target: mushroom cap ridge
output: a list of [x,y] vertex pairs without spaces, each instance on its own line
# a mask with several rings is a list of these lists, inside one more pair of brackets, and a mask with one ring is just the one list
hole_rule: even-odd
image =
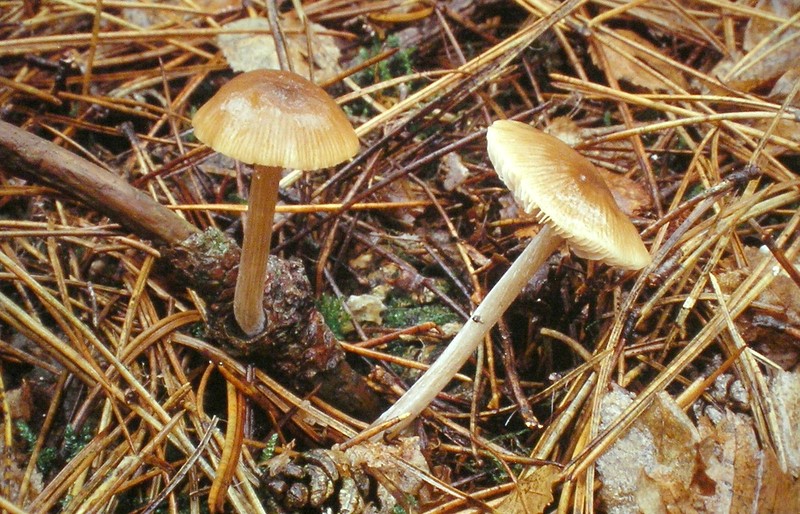
[[311,170],[333,166],[352,157],[359,150],[359,140],[343,111],[323,89],[295,73],[275,70],[255,70],[237,76],[222,86],[216,94],[198,110],[193,119],[196,137],[218,152],[249,164]]
[[487,151],[497,173],[526,212],[537,216],[540,221],[549,223],[559,235],[565,239],[579,257],[601,261],[624,269],[638,270],[647,265],[651,259],[636,229],[626,215],[617,206],[609,189],[591,162],[561,140],[521,122],[498,119],[489,128],[487,134]]

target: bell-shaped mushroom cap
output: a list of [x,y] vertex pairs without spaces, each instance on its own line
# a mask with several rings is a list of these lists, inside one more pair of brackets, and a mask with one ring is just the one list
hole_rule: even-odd
[[624,213],[617,206],[609,189],[591,162],[559,139],[520,122],[500,120],[492,124],[487,132],[488,153],[497,173],[526,212],[537,216],[540,221],[549,223],[560,236],[564,238],[578,256],[603,262],[626,269],[642,269],[651,259],[636,229]]
[[193,119],[196,137],[218,152],[249,164],[310,170],[333,166],[350,158],[358,151],[359,141],[344,112],[323,89],[295,73],[272,70],[256,70],[238,75],[222,86],[216,94],[198,110]]

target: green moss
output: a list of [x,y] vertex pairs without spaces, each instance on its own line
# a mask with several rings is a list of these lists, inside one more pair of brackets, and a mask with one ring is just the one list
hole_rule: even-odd
[[686,197],[685,195],[686,200],[690,199],[701,194],[706,190],[704,186],[702,184],[698,184],[694,186],[686,193]]
[[268,440],[265,447],[262,452],[260,456],[259,461],[263,463],[269,460],[274,456],[275,452],[278,442],[278,434],[274,433]]
[[73,494],[66,494],[59,502],[62,511],[67,509],[69,505],[73,498]]
[[49,474],[53,469],[57,458],[57,454],[56,449],[51,447],[47,447],[42,449],[39,454],[37,461],[37,467],[41,472],[45,474]]
[[[91,427],[85,426],[80,432],[76,432],[71,425],[67,425],[65,431],[63,444],[65,453],[68,460],[73,458],[93,437]],[[43,473],[49,473],[53,468],[58,457],[58,453],[56,447],[48,446],[41,449],[37,462],[38,469]],[[26,422],[20,420],[15,423],[18,435],[27,445],[29,450],[32,450],[38,437],[37,435]]]
[[230,240],[220,230],[213,228],[209,228],[200,235],[202,239],[201,251],[206,255],[212,256],[215,255],[223,255],[229,250]]
[[92,440],[93,434],[91,427],[85,425],[80,432],[75,431],[74,427],[67,425],[64,436],[64,448],[68,459],[72,459],[79,452]]
[[343,306],[342,301],[333,295],[327,294],[323,294],[318,302],[318,308],[324,319],[327,325],[338,339],[343,339],[347,326],[351,323],[350,318]]
[[402,297],[390,300],[383,314],[384,325],[390,328],[404,328],[428,322],[433,322],[440,326],[448,323],[458,321],[458,315],[445,306],[437,303],[422,305],[412,303],[411,299],[407,297]]
[[191,336],[196,338],[201,339],[206,336],[206,327],[204,323],[198,322],[199,323],[194,323],[189,326],[188,330]]
[[247,200],[239,195],[237,192],[233,192],[225,196],[225,200],[227,203],[236,204],[242,205],[247,204]]
[[[389,58],[381,61],[375,65],[365,69],[359,72],[354,75],[354,80],[361,85],[365,86],[376,82],[385,81],[395,77],[411,74],[413,71],[413,55],[416,49],[414,48],[404,48],[399,50]],[[367,60],[379,54],[386,48],[399,48],[399,40],[395,35],[390,35],[382,45],[380,41],[376,40],[368,47],[360,47],[358,53],[358,60],[362,62]]]
[[28,446],[32,448],[36,441],[37,437],[36,435],[29,425],[25,421],[19,420],[15,422],[15,426],[17,430],[19,436]]
[[[53,468],[57,455],[55,448],[49,447],[41,448],[37,462],[37,468],[43,473],[49,473]],[[24,421],[19,420],[15,422],[15,427],[19,436],[27,445],[28,451],[32,451],[38,437],[32,428]]]
[[392,514],[406,514],[409,512],[408,511],[399,505],[395,505],[393,509],[392,510]]

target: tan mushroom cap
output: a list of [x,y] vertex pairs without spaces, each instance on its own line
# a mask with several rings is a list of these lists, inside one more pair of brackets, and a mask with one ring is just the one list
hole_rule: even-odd
[[333,166],[354,156],[359,148],[359,141],[344,112],[323,89],[295,73],[273,70],[256,70],[238,75],[222,86],[216,94],[198,110],[193,119],[196,137],[218,152],[249,164],[310,170]]
[[651,259],[636,229],[626,215],[617,206],[609,189],[591,162],[559,139],[523,123],[500,119],[492,124],[487,133],[488,153],[497,173],[526,212],[537,215],[539,221],[549,223],[558,234],[565,239],[578,256],[603,262],[626,269],[637,270],[647,265]]

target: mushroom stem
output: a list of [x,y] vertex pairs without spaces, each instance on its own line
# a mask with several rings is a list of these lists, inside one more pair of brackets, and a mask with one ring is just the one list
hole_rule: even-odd
[[241,329],[250,337],[264,330],[265,318],[263,305],[264,291],[271,242],[273,218],[278,197],[278,189],[282,168],[256,165],[252,176],[246,221],[244,225],[244,235],[234,297],[234,316]]
[[[372,427],[391,419],[400,417],[405,414],[410,415],[397,424],[391,426],[390,433],[396,434],[424,410],[435,397],[449,382],[479,345],[489,331],[497,322],[535,272],[560,245],[563,240],[549,225],[545,224],[507,271],[493,287],[440,356],[414,385],[391,407],[386,411],[373,423]],[[381,434],[376,434],[372,439],[377,439]]]

